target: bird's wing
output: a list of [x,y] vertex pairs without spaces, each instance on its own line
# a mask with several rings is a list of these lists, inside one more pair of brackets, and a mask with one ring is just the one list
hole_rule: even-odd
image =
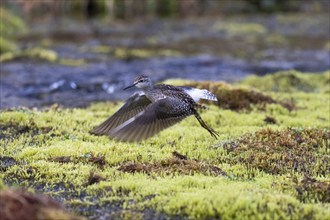
[[156,134],[162,130],[171,126],[180,121],[193,113],[190,111],[189,106],[181,101],[176,99],[168,97],[157,101],[149,105],[146,109],[109,132],[109,136],[115,139],[122,141],[126,141],[130,142],[139,141],[146,139]]
[[180,88],[184,90],[184,92],[185,92],[193,98],[195,102],[197,102],[201,99],[203,99],[213,101],[218,101],[216,96],[212,93],[206,89],[199,89],[191,87],[185,86],[177,86]]
[[142,92],[138,92],[136,93],[126,100],[125,104],[116,112],[110,117],[108,119],[98,126],[94,127],[93,132],[94,134],[99,135],[103,135],[109,133],[110,131],[126,121],[139,113],[145,109],[151,102]]

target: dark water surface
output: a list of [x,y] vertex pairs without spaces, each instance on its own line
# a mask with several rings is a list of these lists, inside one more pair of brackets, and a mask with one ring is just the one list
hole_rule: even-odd
[[296,69],[302,71],[316,72],[328,70],[330,63],[329,58],[330,40],[329,19],[327,14],[315,15],[293,14],[279,15],[247,16],[177,20],[162,20],[126,23],[80,23],[64,22],[32,26],[29,35],[19,38],[19,43],[22,49],[26,48],[41,47],[55,51],[61,60],[83,61],[83,63],[73,65],[68,62],[49,61],[24,57],[1,63],[1,91],[0,96],[2,109],[20,106],[33,107],[40,107],[58,103],[65,106],[74,107],[86,106],[91,103],[97,101],[117,100],[127,98],[132,91],[123,92],[122,88],[129,84],[136,75],[140,73],[149,74],[155,82],[171,78],[180,78],[198,80],[219,80],[233,82],[242,79],[250,74],[256,74],[263,75],[282,70]]

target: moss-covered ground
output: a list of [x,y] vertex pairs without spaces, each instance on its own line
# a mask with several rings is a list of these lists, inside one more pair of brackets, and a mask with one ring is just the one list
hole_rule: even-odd
[[112,140],[104,136],[95,136],[90,133],[91,129],[116,111],[122,103],[95,103],[84,109],[72,109],[62,108],[55,105],[45,109],[32,109],[20,108],[1,111],[0,121],[0,175],[2,180],[0,187],[3,191],[8,188],[22,188],[51,196],[62,203],[75,214],[93,219],[101,218],[142,219],[164,218],[211,219],[330,219],[330,89],[330,72],[318,74],[304,74],[293,71],[288,71],[262,77],[250,77],[241,82],[231,85],[219,82],[193,82],[169,79],[168,83],[190,85],[202,88],[207,88],[216,94],[219,100],[217,104],[207,104],[209,109],[201,113],[203,119],[221,135],[216,141],[199,124],[195,118],[191,117],[151,138],[141,143],[123,143]]

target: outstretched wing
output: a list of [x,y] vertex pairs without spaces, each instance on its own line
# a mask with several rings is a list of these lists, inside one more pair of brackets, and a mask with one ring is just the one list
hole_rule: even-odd
[[113,129],[120,125],[129,119],[133,117],[145,109],[151,102],[142,92],[137,92],[128,99],[126,101],[124,105],[115,113],[100,125],[95,127],[94,128],[92,132],[97,135],[102,135],[107,134]]
[[162,130],[171,126],[180,121],[186,117],[193,114],[188,105],[176,99],[167,97],[167,98],[159,100],[149,105],[145,110],[141,112],[137,115],[115,128],[108,133],[110,137],[122,141],[126,141],[131,142],[144,140],[156,134]]

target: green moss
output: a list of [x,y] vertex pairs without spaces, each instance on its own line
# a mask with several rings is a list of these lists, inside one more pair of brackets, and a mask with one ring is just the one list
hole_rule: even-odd
[[[0,54],[3,53],[11,51],[17,50],[17,45],[13,42],[5,38],[1,37],[0,38]],[[1,61],[3,58],[0,59]]]
[[[194,117],[189,117],[178,124],[141,143],[124,143],[115,141],[103,136],[95,136],[90,133],[91,129],[103,121],[117,110],[121,103],[96,103],[84,109],[67,109],[55,107],[40,109],[28,109],[24,108],[1,111],[0,124],[0,164],[2,184],[13,186],[32,188],[58,198],[67,200],[66,205],[71,209],[86,216],[95,215],[94,209],[114,210],[110,216],[129,219],[131,215],[137,214],[142,218],[148,215],[148,210],[161,213],[167,217],[186,217],[191,219],[228,218],[242,219],[246,218],[263,219],[318,219],[329,218],[329,199],[328,194],[330,177],[329,170],[329,133],[330,109],[328,93],[297,89],[294,84],[289,93],[269,91],[257,92],[263,89],[264,84],[256,84],[253,91],[247,88],[247,84],[234,86],[222,83],[175,81],[182,85],[191,85],[209,89],[218,95],[225,90],[228,97],[239,89],[271,101],[255,102],[248,100],[248,108],[237,111],[220,105],[208,105],[209,109],[201,113],[204,120],[220,134],[219,140],[213,139],[198,123]],[[309,75],[308,84],[312,87],[321,87],[324,75]],[[295,104],[295,109],[288,109],[282,104],[286,99]],[[218,96],[220,102],[225,102],[226,96]]]
[[[288,219],[304,219],[313,218],[318,219],[323,216],[330,216],[327,212],[327,206],[313,204],[303,204],[292,195],[281,193],[272,187],[272,183],[274,179],[270,176],[259,177],[252,181],[244,182],[220,178],[196,176],[185,176],[154,178],[142,175],[136,175],[132,176],[126,176],[116,182],[110,181],[106,184],[97,186],[108,193],[110,185],[112,193],[120,193],[122,198],[127,198],[127,202],[123,203],[126,208],[136,208],[143,209],[143,207],[148,206],[171,215],[175,215],[186,216],[193,219],[223,218],[227,219],[238,218],[247,218]],[[136,199],[137,204],[128,202],[133,198]]]
[[330,51],[330,41],[329,41],[325,44],[324,49],[325,49]]
[[329,195],[330,187],[330,181],[323,181],[308,177],[310,176],[305,175],[302,179],[302,180],[293,179],[294,185],[295,188],[298,194],[298,198],[302,201],[304,202],[311,201],[318,201],[326,203],[330,203],[330,193]]
[[273,74],[270,74],[263,77],[253,76],[248,77],[239,83],[245,85],[246,85],[252,88],[257,88],[263,91],[288,92],[324,92],[329,93],[330,83],[330,71],[327,71],[321,74],[311,73],[303,73],[296,71],[292,70],[290,71],[284,71]]
[[33,47],[35,48],[30,48],[23,50],[21,50],[9,51],[0,55],[0,62],[6,62],[18,59],[28,59],[41,60],[51,62],[56,62],[63,65],[74,66],[80,66],[85,64],[85,61],[82,59],[76,59],[60,58],[56,52],[52,50],[39,47]]
[[[0,191],[5,189],[6,187],[2,180],[2,178],[0,180]],[[2,175],[0,176],[2,177]]]
[[163,49],[155,48],[157,49],[151,48],[129,48],[115,47],[117,48],[106,46],[104,46],[100,45],[102,46],[97,46],[93,48],[89,49],[89,51],[91,51],[95,53],[103,53],[110,54],[119,59],[141,59],[153,57],[158,56],[180,56],[181,54],[180,52],[168,49]]
[[224,22],[216,22],[213,27],[214,30],[219,31],[223,31],[229,35],[232,36],[240,35],[238,36],[249,34],[247,35],[256,34],[265,34],[267,31],[265,27],[261,24],[257,23],[252,23]]
[[0,19],[1,23],[0,28],[0,54],[11,51],[15,51],[17,48],[17,46],[13,39],[13,36],[18,33],[22,33],[26,31],[26,27],[22,19],[15,15],[7,9],[1,6],[0,9]]
[[62,65],[73,66],[81,66],[86,64],[86,61],[83,59],[72,59],[64,58],[60,58],[58,61],[58,63]]
[[153,163],[147,163],[129,162],[120,166],[118,169],[119,171],[131,173],[140,172],[149,174],[156,173],[163,175],[163,174],[168,175],[174,175],[178,174],[183,175],[189,175],[189,174],[193,175],[196,173],[201,173],[205,175],[219,176],[220,175],[227,175],[218,167],[203,163],[199,161],[189,159],[185,156],[178,153],[175,150],[172,154],[172,157],[165,160],[161,160]]
[[167,200],[163,197],[160,201],[165,200],[163,210],[168,213],[184,214],[195,219],[207,219],[211,218],[232,219],[245,219],[254,218],[257,216],[261,219],[297,219],[320,218],[323,214],[328,215],[326,211],[322,211],[316,207],[308,210],[303,206],[299,205],[299,201],[293,197],[279,193],[272,192],[268,189],[257,189],[252,186],[258,184],[258,182],[241,184],[237,184],[230,182],[220,182],[216,185],[200,190],[193,190],[186,192],[179,193],[175,196]]
[[57,61],[58,57],[57,53],[51,50],[40,48],[31,48],[21,51],[9,52],[5,53],[0,56],[0,61],[2,62],[9,61],[14,59],[31,58],[45,60],[51,62]]
[[314,176],[326,176],[330,175],[330,167],[327,162],[330,158],[328,155],[330,153],[328,148],[330,143],[330,131],[326,129],[289,129],[281,131],[276,131],[269,129],[264,129],[252,134],[247,134],[234,141],[225,144],[222,146],[230,152],[227,162],[232,164],[243,163],[248,167],[253,167],[272,174],[282,174],[294,172],[298,172]]

